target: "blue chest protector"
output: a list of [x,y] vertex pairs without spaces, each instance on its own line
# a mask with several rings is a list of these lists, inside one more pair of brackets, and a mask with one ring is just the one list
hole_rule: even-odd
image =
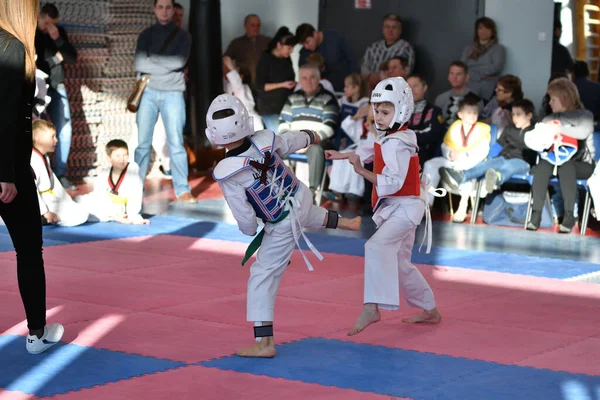
[[277,222],[285,217],[284,211],[287,198],[294,195],[298,189],[299,183],[297,179],[275,150],[275,134],[267,129],[257,132],[249,138],[254,148],[260,153],[260,157],[240,156],[226,158],[219,163],[213,172],[213,177],[217,182],[222,181],[244,170],[253,169],[255,179],[252,185],[245,188],[247,198],[259,218],[266,222]]

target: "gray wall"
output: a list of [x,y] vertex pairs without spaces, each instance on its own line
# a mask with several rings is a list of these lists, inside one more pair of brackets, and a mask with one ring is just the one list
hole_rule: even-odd
[[507,48],[507,59],[503,73],[509,73],[519,76],[523,83],[523,90],[526,97],[533,101],[537,109],[545,93],[550,72],[552,45],[553,11],[553,2],[548,0],[486,0],[485,9],[485,14],[496,21],[500,42]]

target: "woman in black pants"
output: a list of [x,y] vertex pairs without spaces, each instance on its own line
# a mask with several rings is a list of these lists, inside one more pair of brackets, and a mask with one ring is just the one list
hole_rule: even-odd
[[16,251],[18,283],[27,318],[29,333],[26,342],[26,348],[29,353],[36,354],[43,352],[61,339],[64,329],[60,324],[46,325],[46,294],[44,264],[42,254],[42,229],[36,188],[30,162],[32,150],[32,107],[34,91],[35,65],[35,54],[34,41],[37,19],[39,0],[0,0],[0,215],[6,225]]
[[[548,92],[550,99],[549,104],[552,109],[552,113],[544,118],[543,122],[556,120],[560,122],[560,133],[571,138],[577,139],[577,151],[570,160],[558,167],[541,157],[539,163],[532,170],[533,178],[532,193],[532,214],[527,226],[528,230],[535,230],[539,228],[545,196],[547,192],[549,181],[554,174],[556,170],[564,203],[565,214],[560,226],[560,233],[569,233],[575,224],[574,209],[577,190],[576,179],[588,179],[594,171],[594,160],[586,142],[592,137],[594,127],[592,113],[584,108],[580,100],[577,89],[571,81],[565,78],[559,78],[549,83]],[[530,147],[535,147],[536,135],[535,130],[528,133],[526,141]]]

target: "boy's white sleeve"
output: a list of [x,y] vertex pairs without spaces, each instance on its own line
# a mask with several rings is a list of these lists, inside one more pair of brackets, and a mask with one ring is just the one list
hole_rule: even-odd
[[40,216],[42,216],[46,214],[49,210],[48,206],[46,205],[40,192],[37,188],[39,185],[39,178],[36,172],[36,191],[38,199],[39,204]]
[[374,141],[367,141],[359,144],[358,148],[356,149],[356,153],[359,157],[362,163],[369,163],[373,161],[374,155]]
[[[301,131],[285,131],[275,137],[275,148],[277,152],[282,158],[286,158],[290,154],[294,153],[301,149],[308,147],[311,143],[311,136],[307,132]],[[315,131],[313,135],[318,135]]]
[[31,167],[35,175],[35,182],[37,195],[39,204],[40,216],[46,214],[49,210],[42,197],[40,191],[41,182],[42,178],[42,173],[47,175],[47,172],[43,162],[40,157],[32,153],[31,157],[30,162]]
[[411,155],[410,150],[404,146],[398,146],[395,140],[389,140],[382,145],[382,156],[384,160],[385,166],[382,171],[382,173],[377,175],[377,182],[376,187],[377,193],[380,197],[393,194],[399,191],[404,184],[408,172]]
[[481,141],[481,143],[475,148],[467,152],[462,153],[458,160],[456,162],[456,168],[462,170],[466,170],[472,168],[476,165],[485,160],[489,152],[489,142]]
[[229,180],[219,182],[219,185],[223,193],[225,199],[232,213],[238,224],[240,230],[244,235],[252,236],[257,233],[258,225],[256,214],[254,210],[248,201],[246,195],[245,188],[236,182]]
[[139,174],[139,168],[137,164],[131,163],[127,171],[127,177],[131,180],[127,182],[130,187],[128,188],[127,205],[127,213],[129,218],[132,218],[141,213],[142,208],[143,194],[143,183],[141,178]]

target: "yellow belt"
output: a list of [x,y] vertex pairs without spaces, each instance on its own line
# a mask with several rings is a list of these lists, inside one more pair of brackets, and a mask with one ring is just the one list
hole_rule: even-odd
[[51,195],[56,197],[57,196],[55,192],[51,189],[50,189],[48,190],[47,190],[40,192],[40,195],[47,194],[51,194]]
[[127,198],[121,197],[117,195],[110,193],[108,193],[111,200],[113,204],[122,205],[126,205],[128,202]]

